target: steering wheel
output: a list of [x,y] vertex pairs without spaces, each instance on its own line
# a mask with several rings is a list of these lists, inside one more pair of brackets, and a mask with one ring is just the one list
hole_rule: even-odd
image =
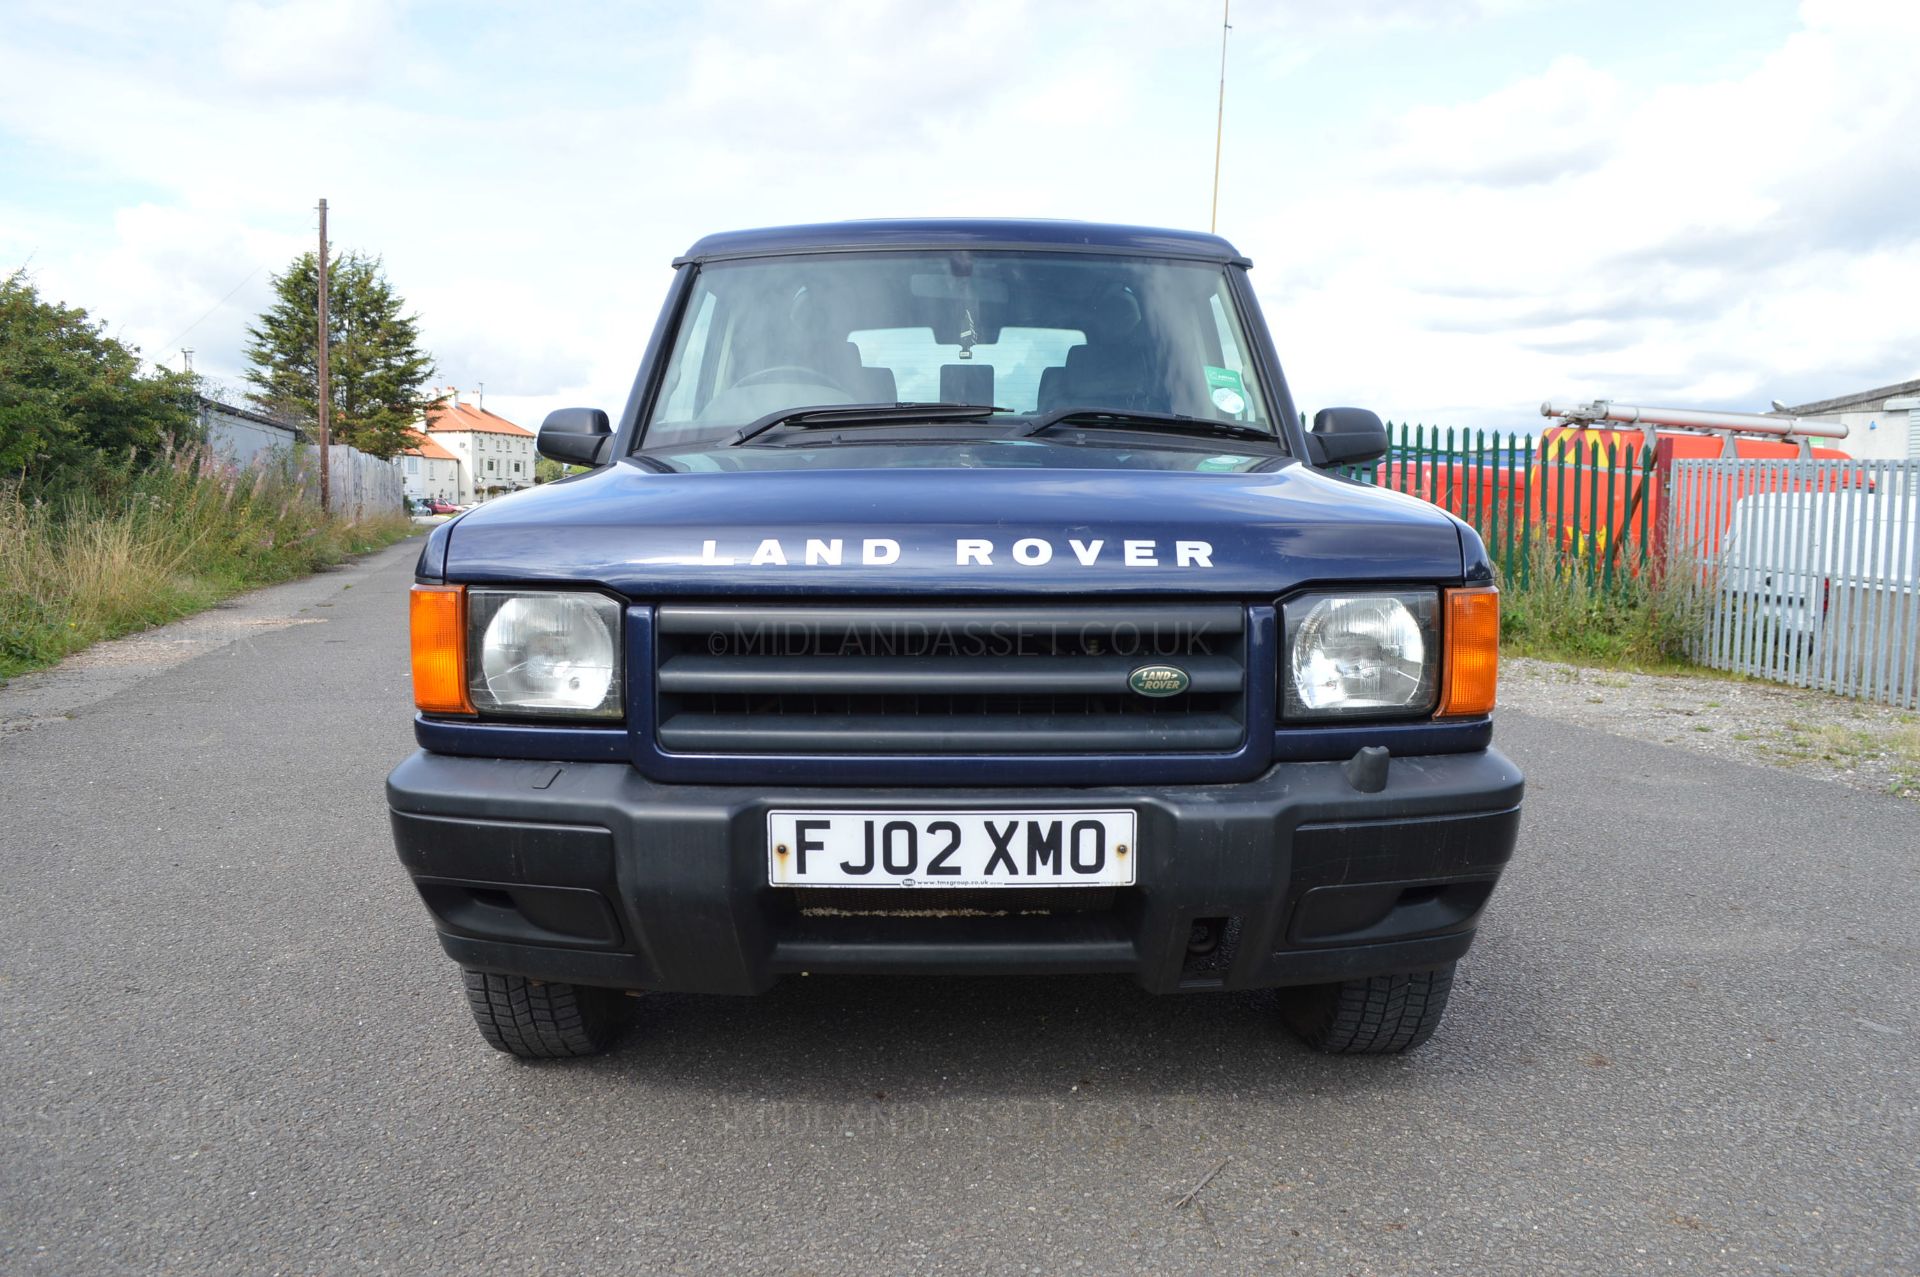
[[753,372],[736,380],[729,388],[743,388],[774,382],[793,382],[825,386],[846,393],[846,388],[817,370],[797,365],[776,365]]

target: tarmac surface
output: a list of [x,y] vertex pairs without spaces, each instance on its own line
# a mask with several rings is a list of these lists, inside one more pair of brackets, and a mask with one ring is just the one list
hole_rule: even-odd
[[1920,1273],[1920,817],[1911,802],[1506,711],[1498,741],[1530,774],[1521,849],[1462,968],[1446,1025],[1422,1051],[1389,1060],[1318,1057],[1286,1035],[1266,994],[1150,998],[1119,979],[791,979],[759,1000],[649,996],[619,1050],[596,1061],[529,1066],[481,1042],[388,838],[381,779],[412,748],[404,627],[414,542],[319,578],[248,596],[223,642],[200,620],[167,660],[170,628],[137,638],[148,657],[91,656],[106,681],[38,674],[0,692],[0,1030],[0,1270],[11,1272],[722,1272],[1901,1273]]

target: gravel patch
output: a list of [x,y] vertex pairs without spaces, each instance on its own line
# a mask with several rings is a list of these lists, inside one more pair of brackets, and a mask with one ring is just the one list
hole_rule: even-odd
[[1920,802],[1920,713],[1742,677],[1713,674],[1645,674],[1577,666],[1529,658],[1508,658],[1502,662],[1500,701],[1506,707],[1636,739],[1671,745],[1738,761],[1783,768],[1856,787]]

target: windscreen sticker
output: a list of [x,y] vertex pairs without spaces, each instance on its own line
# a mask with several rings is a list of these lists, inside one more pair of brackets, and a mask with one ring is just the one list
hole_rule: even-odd
[[1237,417],[1243,413],[1246,407],[1245,390],[1241,375],[1237,370],[1208,365],[1204,370],[1212,402],[1222,411]]

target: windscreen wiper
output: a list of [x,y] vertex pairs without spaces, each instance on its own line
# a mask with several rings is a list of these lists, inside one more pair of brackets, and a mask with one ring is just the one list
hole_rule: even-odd
[[1063,407],[1039,415],[1011,437],[1031,437],[1062,423],[1081,422],[1101,428],[1125,429],[1172,433],[1215,435],[1267,442],[1280,442],[1272,431],[1244,424],[1179,414],[1087,407]]
[[729,441],[729,446],[738,446],[776,428],[787,427],[806,429],[835,426],[857,426],[981,419],[1006,410],[992,405],[943,402],[898,402],[791,407],[771,412],[742,427]]

